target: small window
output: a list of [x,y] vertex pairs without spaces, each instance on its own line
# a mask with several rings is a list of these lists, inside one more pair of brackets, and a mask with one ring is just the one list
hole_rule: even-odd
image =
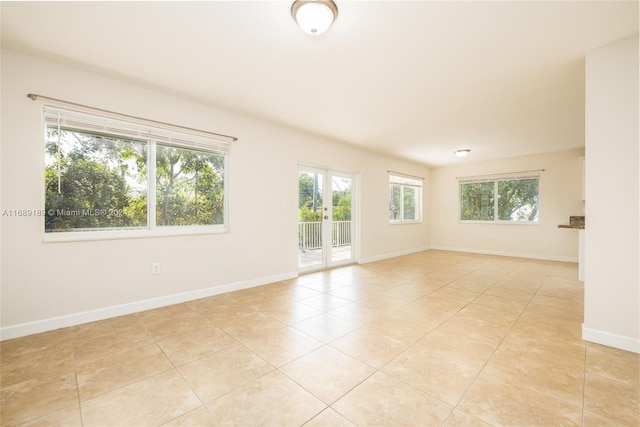
[[514,176],[509,176],[477,177],[461,179],[459,184],[460,198],[460,221],[468,221],[514,223],[539,223],[539,175],[530,175]]
[[44,111],[45,123],[45,203],[44,230],[46,234],[91,235],[95,238],[111,237],[104,232],[120,232],[119,237],[159,233],[179,234],[183,232],[212,232],[225,230],[225,198],[226,143],[208,140],[205,136],[163,128],[47,106]]
[[419,222],[423,219],[421,218],[422,208],[422,180],[411,177],[389,174],[390,196],[390,202],[389,217],[391,223],[398,223]]

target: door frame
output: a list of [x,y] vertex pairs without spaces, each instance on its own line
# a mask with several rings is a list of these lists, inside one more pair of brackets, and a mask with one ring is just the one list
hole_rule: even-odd
[[[359,246],[360,227],[359,204],[360,200],[359,195],[359,173],[354,171],[342,170],[306,163],[299,163],[297,169],[296,178],[298,183],[300,173],[305,172],[320,174],[323,176],[323,216],[329,211],[329,218],[323,221],[323,229],[322,234],[323,238],[322,261],[319,265],[314,265],[307,267],[301,267],[298,261],[298,269],[299,273],[305,273],[327,269],[358,263],[359,259]],[[351,256],[348,260],[333,262],[331,259],[331,253],[332,245],[324,243],[332,241],[332,232],[333,218],[329,209],[325,211],[324,208],[332,208],[332,176],[351,178]],[[296,224],[300,223],[298,215]],[[296,206],[299,206],[299,194],[298,199]],[[299,184],[296,189],[299,193]],[[297,255],[299,258],[299,245]],[[329,195],[327,198],[327,191]]]

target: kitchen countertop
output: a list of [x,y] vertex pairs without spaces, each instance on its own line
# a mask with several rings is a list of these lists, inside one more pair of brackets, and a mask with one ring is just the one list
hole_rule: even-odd
[[558,225],[558,228],[582,229],[585,229],[585,217],[583,216],[569,216],[570,220],[568,224],[562,224]]

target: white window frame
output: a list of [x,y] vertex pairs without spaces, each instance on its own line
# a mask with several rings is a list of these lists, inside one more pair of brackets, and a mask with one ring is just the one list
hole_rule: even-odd
[[[210,133],[171,125],[158,126],[157,122],[117,115],[102,111],[98,114],[82,108],[74,109],[47,104],[42,106],[42,127],[44,131],[56,119],[64,126],[74,128],[81,132],[88,131],[113,136],[120,136],[124,139],[143,141],[147,144],[147,177],[148,181],[147,194],[147,226],[139,228],[119,228],[84,231],[43,232],[42,242],[60,242],[142,238],[171,236],[217,234],[225,233],[229,230],[228,161],[229,141],[212,137]],[[155,178],[156,161],[155,154],[158,145],[217,154],[223,156],[223,198],[224,202],[223,213],[223,224],[209,225],[165,226],[156,226],[155,221]],[[42,213],[46,210],[45,201],[46,189],[43,182]],[[41,177],[45,177],[45,165],[43,161]],[[41,158],[45,157],[44,144]]]
[[[389,171],[389,224],[409,224],[422,223],[423,219],[423,208],[422,204],[423,198],[423,179],[418,177]],[[392,190],[393,186],[399,186],[401,190],[400,193],[400,198],[402,202],[404,199],[404,192],[405,188],[412,188],[416,190],[416,200],[414,201],[416,208],[416,219],[404,219],[404,202],[400,206],[399,219],[391,219],[391,207],[393,202],[392,197]]]
[[[501,174],[459,178],[458,189],[458,222],[468,224],[490,224],[513,225],[540,225],[541,221],[541,174],[537,171],[527,172]],[[503,220],[499,220],[499,182],[503,181],[520,180],[527,180],[530,179],[536,179],[538,183],[538,201],[537,205],[538,213],[537,220],[533,221],[525,221]],[[493,219],[481,220],[466,220],[462,219],[462,210],[463,206],[462,193],[462,187],[464,184],[481,183],[486,183],[491,181],[493,185],[494,196]]]

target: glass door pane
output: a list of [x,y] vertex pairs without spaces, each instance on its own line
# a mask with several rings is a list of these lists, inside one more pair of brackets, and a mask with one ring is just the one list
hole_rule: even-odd
[[330,265],[352,262],[353,258],[352,245],[352,185],[353,181],[351,177],[344,175],[331,174],[331,199],[332,203],[331,216],[331,232]]
[[324,204],[323,183],[324,175],[320,172],[305,168],[300,170],[298,174],[299,198],[298,221],[298,265],[300,270],[311,270],[321,268],[326,266],[323,243],[323,212]]

